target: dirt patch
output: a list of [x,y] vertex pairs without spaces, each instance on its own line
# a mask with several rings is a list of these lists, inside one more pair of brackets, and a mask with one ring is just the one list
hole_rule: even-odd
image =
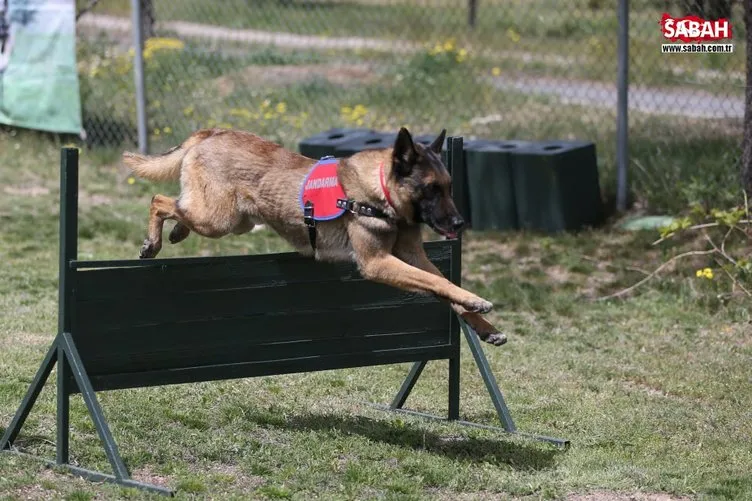
[[147,467],[143,467],[133,471],[131,476],[134,480],[145,483],[156,485],[162,487],[169,488],[173,487],[170,478],[156,474]]
[[651,396],[669,397],[673,396],[659,388],[642,381],[636,380],[626,380],[623,384],[624,388],[628,390],[643,392],[644,393]]
[[111,204],[113,200],[110,196],[99,194],[90,194],[84,191],[79,191],[79,202],[80,206],[85,207],[93,207]]
[[366,64],[354,64],[350,65],[336,64],[318,64],[314,65],[283,65],[261,66],[249,66],[233,73],[216,78],[213,82],[221,97],[226,97],[235,91],[239,86],[277,85],[286,85],[299,83],[312,80],[324,80],[330,83],[344,87],[361,85],[375,82],[378,76],[372,67]]
[[36,334],[32,333],[21,332],[19,333],[14,333],[10,336],[6,338],[0,338],[0,347],[9,349],[13,347],[23,347],[47,345],[51,343],[52,339],[49,335]]
[[14,186],[6,186],[3,190],[6,194],[21,196],[27,196],[34,197],[47,195],[50,193],[50,189],[46,187],[42,186]]
[[[6,493],[9,499],[40,500],[58,499],[63,497],[63,492],[69,489],[59,489],[51,487],[60,485],[60,475],[46,468],[36,474],[36,483],[20,487],[13,489]],[[71,480],[74,484],[82,486],[86,485],[83,480],[73,477],[69,477],[65,480]]]
[[568,501],[689,501],[690,497],[676,496],[664,493],[629,493],[606,491],[597,491],[586,494],[574,494],[568,495],[565,499]]

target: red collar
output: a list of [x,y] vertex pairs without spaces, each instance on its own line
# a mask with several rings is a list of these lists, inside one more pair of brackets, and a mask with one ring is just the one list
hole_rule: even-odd
[[380,184],[385,197],[387,202],[393,209],[395,208],[385,181],[384,166],[383,160],[380,165]]

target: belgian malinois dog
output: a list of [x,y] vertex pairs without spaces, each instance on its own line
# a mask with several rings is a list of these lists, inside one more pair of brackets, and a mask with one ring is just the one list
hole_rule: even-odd
[[440,157],[446,130],[428,147],[415,142],[407,129],[401,128],[392,148],[364,151],[336,161],[334,183],[342,190],[341,217],[313,222],[302,203],[303,186],[323,186],[326,182],[307,182],[315,161],[247,132],[223,129],[198,130],[180,145],[161,155],[147,156],[126,152],[123,161],[140,177],[152,180],[180,179],[181,191],[177,200],[157,193],[151,201],[148,234],[140,253],[140,258],[154,258],[161,249],[164,220],[177,221],[169,236],[170,243],[177,243],[188,237],[191,231],[210,238],[249,232],[257,224],[267,224],[301,253],[325,261],[354,261],[364,278],[406,290],[430,293],[450,302],[453,308],[488,343],[501,346],[507,338],[480,315],[492,310],[492,303],[453,284],[428,260],[423,248],[420,224],[424,223],[441,235],[453,237],[462,229],[464,222],[450,195],[451,178]]

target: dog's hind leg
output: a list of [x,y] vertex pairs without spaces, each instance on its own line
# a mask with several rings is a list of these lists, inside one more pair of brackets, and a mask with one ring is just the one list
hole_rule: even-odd
[[180,222],[178,222],[173,228],[170,233],[168,239],[171,244],[175,244],[180,242],[186,239],[190,235],[190,230],[187,226]]
[[164,221],[167,219],[176,219],[178,210],[174,199],[158,194],[153,197],[151,202],[149,223],[148,230],[148,237],[144,242],[140,252],[140,258],[154,258],[160,252],[162,245],[162,236]]

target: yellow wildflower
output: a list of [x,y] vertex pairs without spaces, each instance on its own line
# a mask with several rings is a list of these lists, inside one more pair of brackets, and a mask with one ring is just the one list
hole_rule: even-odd
[[172,132],[172,131],[171,127],[167,126],[162,129],[163,134],[164,133],[167,134],[171,134]]
[[194,107],[192,106],[188,106],[183,109],[183,112],[186,117],[187,117],[192,115],[194,111]]
[[696,277],[701,278],[705,278],[711,280],[714,278],[714,274],[712,269],[710,268],[705,268],[703,269],[698,269],[696,272]]
[[501,74],[501,70],[499,67],[496,67],[492,68],[491,72],[493,76],[498,76]]
[[508,38],[514,43],[515,43],[519,42],[521,38],[520,34],[516,32],[513,28],[509,28],[506,33],[507,33]]
[[443,50],[447,52],[452,52],[455,48],[455,42],[454,38],[451,38],[444,42],[443,46]]
[[277,113],[282,114],[283,114],[286,112],[287,108],[287,106],[285,102],[280,102],[276,105],[276,109]]
[[173,38],[152,37],[145,41],[144,46],[143,55],[144,59],[149,59],[157,52],[161,50],[182,50],[185,45],[181,40]]
[[135,179],[134,177],[130,177],[127,180],[127,182],[129,185],[133,185],[135,183]]
[[230,115],[235,116],[241,117],[247,119],[251,118],[252,114],[251,111],[245,108],[232,108],[230,111]]

